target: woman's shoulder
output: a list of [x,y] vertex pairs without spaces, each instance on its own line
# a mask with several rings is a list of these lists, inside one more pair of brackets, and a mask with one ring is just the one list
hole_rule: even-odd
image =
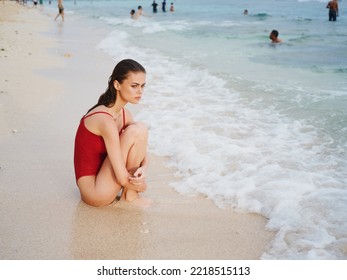
[[101,125],[114,122],[113,116],[107,111],[107,107],[106,107],[102,105],[100,106],[98,106],[90,111],[84,116],[84,120],[90,123],[93,123],[98,126]]
[[105,106],[98,106],[92,110],[87,113],[83,118],[84,124],[87,129],[93,133],[97,135],[102,136],[108,131],[113,129],[114,125],[114,120],[111,114],[106,111],[103,107]]
[[97,117],[102,116],[109,116],[113,117],[112,116],[108,111],[108,109],[107,107],[103,105],[100,105],[96,107],[89,111],[85,116],[85,117],[89,117],[93,116]]

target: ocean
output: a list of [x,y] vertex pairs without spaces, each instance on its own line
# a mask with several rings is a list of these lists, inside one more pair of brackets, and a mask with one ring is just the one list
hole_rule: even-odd
[[[148,125],[150,132],[149,151],[168,159],[166,164],[175,170],[176,180],[170,186],[183,195],[202,195],[210,199],[219,207],[260,214],[267,219],[266,229],[278,232],[262,255],[261,259],[347,259],[347,6],[345,1],[339,1],[340,15],[336,22],[328,22],[327,1],[309,0],[185,0],[167,1],[167,13],[162,13],[160,0],[157,14],[152,13],[151,0],[65,1],[66,22],[72,16],[108,31],[108,35],[95,46],[96,50],[109,54],[116,62],[125,58],[132,58],[140,62],[147,70],[147,84],[140,112],[136,117]],[[138,4],[143,6],[145,15],[136,20],[130,18],[130,9],[137,9]],[[272,29],[278,29],[282,44],[270,44],[269,34]],[[171,1],[175,7],[175,12],[168,12]],[[249,15],[242,14],[246,8]],[[100,93],[93,93],[97,99]]]

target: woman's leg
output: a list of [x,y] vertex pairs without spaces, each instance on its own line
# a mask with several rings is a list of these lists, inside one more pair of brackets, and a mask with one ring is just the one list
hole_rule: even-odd
[[[125,130],[120,137],[120,144],[123,158],[126,163],[126,167],[129,173],[132,174],[136,171],[145,157],[147,153],[148,132],[147,128],[144,124],[140,123],[135,123],[128,126]],[[133,190],[125,189],[123,191],[122,198],[128,201],[132,201],[139,197],[138,192]]]
[[[122,187],[118,182],[111,164],[108,157],[106,157],[99,172],[96,177],[90,176],[86,176],[79,179],[77,183],[79,187],[82,199],[86,203],[93,206],[104,206],[113,202],[116,198]],[[147,149],[147,142],[148,134],[147,129],[142,123],[135,123],[128,126],[122,134],[120,138],[120,143],[122,154],[127,170],[131,173],[135,172],[146,155]],[[139,197],[136,191],[124,189],[122,194],[122,198],[128,201],[134,200]]]
[[106,157],[99,172],[96,177],[94,176],[86,176],[82,177],[78,180],[77,184],[80,190],[82,200],[86,203],[93,206],[105,206],[112,203],[116,198],[121,189],[121,187],[116,178],[112,167],[108,157]]

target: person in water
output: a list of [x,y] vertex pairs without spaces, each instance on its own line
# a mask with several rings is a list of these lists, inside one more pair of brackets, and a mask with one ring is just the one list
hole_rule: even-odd
[[162,12],[166,12],[166,0],[163,0],[162,5]]
[[140,17],[140,16],[144,15],[143,11],[143,7],[140,5],[139,7],[138,5],[137,11],[134,16],[133,18],[135,19],[139,19]]
[[157,7],[158,5],[155,0],[154,0],[151,6],[152,6],[153,9],[153,13],[157,13]]
[[126,59],[119,62],[115,67],[108,81],[108,86],[106,90],[99,98],[97,104],[87,111],[80,121],[75,137],[74,154],[74,165],[76,182],[80,192],[82,200],[86,203],[93,206],[104,206],[112,203],[120,193],[120,200],[131,202],[141,206],[147,206],[150,202],[139,195],[146,190],[146,172],[148,165],[147,147],[148,131],[143,123],[135,122],[130,112],[124,108],[127,103],[138,104],[143,94],[146,81],[146,71],[142,65],[131,59]]
[[135,19],[135,13],[136,13],[134,9],[133,8],[130,12],[130,17],[133,19]]
[[278,38],[279,34],[280,33],[276,30],[272,30],[269,36],[270,40],[271,38],[272,43],[281,43],[282,41],[282,40]]
[[336,21],[336,20],[338,16],[338,2],[337,0],[333,0],[329,2],[328,2],[327,6],[325,7],[329,9],[329,21]]

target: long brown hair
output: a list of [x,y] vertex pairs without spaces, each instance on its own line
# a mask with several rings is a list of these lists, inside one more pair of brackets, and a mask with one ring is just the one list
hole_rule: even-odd
[[130,59],[124,59],[117,64],[114,69],[111,76],[109,78],[108,82],[108,86],[106,90],[99,98],[98,103],[88,110],[87,114],[88,113],[99,105],[103,105],[107,107],[111,107],[115,104],[117,96],[117,92],[114,86],[114,81],[121,83],[127,78],[130,72],[135,73],[139,72],[146,73],[145,68],[139,63],[134,60]]

